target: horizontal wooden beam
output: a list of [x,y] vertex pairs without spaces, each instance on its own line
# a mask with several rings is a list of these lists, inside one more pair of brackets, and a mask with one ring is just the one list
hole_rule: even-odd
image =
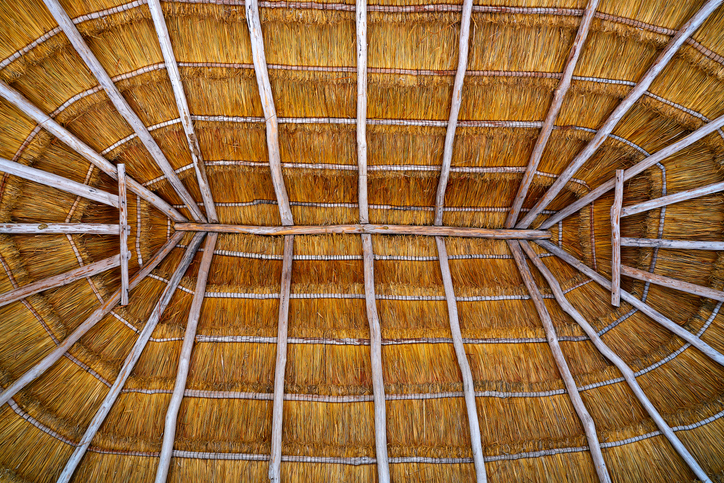
[[642,247],[659,248],[676,249],[701,250],[724,251],[724,242],[700,241],[679,240],[657,239],[635,238],[621,238],[621,247]]
[[623,208],[621,217],[625,217],[684,201],[713,194],[724,191],[724,182],[720,182],[693,189],[679,192],[671,195],[665,196]]
[[116,235],[120,235],[120,226],[116,224],[101,224],[79,223],[0,223],[0,234],[89,234]]
[[398,235],[445,236],[496,239],[547,239],[551,237],[550,232],[538,230],[496,229],[461,227],[414,225],[387,225],[365,224],[323,225],[273,226],[185,223],[176,223],[174,228],[178,231],[200,231],[207,232],[264,235],[313,235],[336,234],[365,234]]
[[661,286],[703,297],[710,298],[719,301],[724,301],[724,292],[699,285],[660,275],[631,267],[621,265],[621,272],[622,275]]

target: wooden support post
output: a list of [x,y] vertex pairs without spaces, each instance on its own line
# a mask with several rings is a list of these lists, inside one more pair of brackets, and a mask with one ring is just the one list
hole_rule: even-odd
[[60,4],[58,0],[42,0],[88,68],[96,78],[118,111],[134,131],[158,166],[165,175],[169,183],[183,201],[196,221],[207,222],[197,205],[196,202],[178,177],[173,168],[156,142],[144,124],[119,91],[106,71],[88,46],[73,22]]
[[724,182],[720,182],[698,188],[684,191],[654,199],[652,200],[623,208],[621,215],[623,217],[629,216],[662,207],[688,200],[713,194],[724,191]]
[[559,84],[554,93],[554,97],[533,150],[525,172],[505,224],[506,229],[514,227],[537,170],[544,151],[563,103],[564,98],[570,86],[577,62],[585,42],[598,4],[598,0],[589,0],[571,49]]
[[118,173],[119,205],[118,203],[119,213],[120,239],[121,275],[121,296],[120,305],[124,306],[128,305],[129,291],[129,273],[128,264],[130,257],[130,253],[128,249],[127,241],[130,230],[128,223],[127,195],[125,169],[125,164],[121,163],[117,165]]
[[464,346],[460,328],[456,300],[445,242],[442,237],[435,237],[438,252],[448,311],[454,349],[463,380],[463,389],[471,439],[472,451],[477,483],[485,483],[487,479],[483,453],[475,395],[474,381]]
[[617,170],[615,178],[616,182],[615,187],[615,196],[610,215],[611,219],[611,242],[612,246],[611,267],[612,278],[611,297],[611,304],[616,307],[620,307],[620,285],[621,263],[621,248],[620,241],[621,237],[620,226],[621,212],[623,200],[624,174],[624,170]]
[[192,303],[189,313],[187,325],[179,360],[178,368],[173,393],[166,413],[163,440],[155,482],[160,483],[166,482],[172,456],[175,438],[178,414],[183,398],[190,366],[190,362],[198,324],[205,293],[210,268],[217,240],[219,234],[208,234],[204,246],[204,250],[200,265]]
[[552,273],[524,240],[521,244],[529,257],[547,281],[553,292],[554,296],[561,308],[575,320],[588,336],[599,352],[617,367],[636,397],[662,433],[668,439],[672,446],[701,481],[711,482],[708,476],[695,459],[678,438],[647,397],[636,380],[635,375],[628,365],[603,342],[595,330],[567,299],[558,282]]
[[598,130],[593,138],[565,169],[554,183],[543,196],[517,226],[519,228],[527,228],[560,192],[577,171],[594,153],[601,145],[628,111],[646,92],[654,80],[667,65],[688,37],[692,35],[707,18],[722,2],[722,0],[708,0],[674,36],[660,54],[652,65],[624,99],[619,104],[605,122]]
[[507,241],[521,276],[535,306],[545,331],[547,340],[560,374],[566,387],[567,392],[584,429],[588,441],[591,454],[599,481],[603,483],[610,483],[611,481],[602,453],[594,422],[581,397],[577,387],[559,343],[556,331],[544,301],[525,259],[520,243],[516,241]]
[[360,223],[369,223],[368,189],[367,172],[367,148],[366,133],[367,111],[367,0],[356,0],[356,28],[357,50],[357,123],[356,127],[357,137],[357,152],[358,164],[359,218]]
[[719,290],[713,289],[699,285],[656,274],[646,271],[622,265],[621,270],[622,275],[630,277],[664,287],[703,297],[710,298],[719,301],[724,301],[724,292]]
[[76,223],[0,223],[0,234],[30,235],[43,234],[85,234],[108,235],[120,235],[120,225],[106,224]]
[[[68,351],[70,347],[107,315],[118,303],[120,299],[120,289],[114,295],[95,311],[50,353],[7,388],[0,395],[0,407],[10,400],[15,394],[44,373]],[[176,232],[159,250],[152,258],[148,260],[145,266],[130,279],[130,289],[134,288],[171,252],[184,236],[184,232]]]
[[370,234],[361,234],[363,249],[364,277],[366,308],[370,329],[370,346],[375,422],[375,437],[376,457],[379,483],[390,483],[389,462],[387,448],[386,421],[385,392],[383,378],[381,341],[381,330],[376,305],[374,282],[374,256]]
[[642,247],[691,250],[701,250],[724,251],[724,242],[699,241],[679,240],[655,239],[629,238],[621,238],[621,246],[626,247]]

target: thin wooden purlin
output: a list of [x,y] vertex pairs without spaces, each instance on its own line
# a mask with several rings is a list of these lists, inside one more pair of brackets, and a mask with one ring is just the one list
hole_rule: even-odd
[[357,63],[357,122],[356,126],[357,142],[359,218],[360,223],[369,223],[367,164],[367,148],[366,133],[367,111],[367,0],[356,0],[356,29]]
[[161,6],[160,0],[148,0],[148,4],[159,41],[167,73],[170,80],[181,122],[185,133],[204,206],[208,220],[212,223],[219,222],[209,183],[203,158],[193,124],[184,88],[182,83],[178,66]]
[[258,7],[258,0],[246,0],[246,16],[250,37],[255,74],[265,119],[268,154],[272,181],[277,199],[282,225],[289,226],[294,224],[288,196],[283,177],[278,136],[278,121],[270,83],[265,55],[264,44]]
[[485,467],[475,395],[474,382],[464,345],[460,328],[456,299],[445,242],[443,238],[437,236],[435,239],[438,251],[440,265],[448,310],[451,331],[454,349],[463,380],[463,389],[470,433],[473,458],[476,474],[476,482],[481,483],[487,482],[487,475]]
[[552,185],[527,214],[515,227],[522,228],[527,228],[556,197],[581,166],[588,160],[603,143],[619,122],[635,103],[642,97],[659,74],[665,68],[688,37],[692,35],[707,18],[724,0],[709,0],[684,25],[669,42],[650,67],[629,93],[618,105],[604,123],[597,131],[593,138],[571,162]]
[[0,234],[86,234],[109,235],[120,235],[120,226],[116,224],[71,223],[0,223]]
[[557,280],[548,268],[532,249],[525,240],[520,243],[528,256],[541,273],[548,283],[556,300],[562,309],[572,317],[584,331],[601,354],[616,366],[638,400],[655,423],[659,430],[668,440],[672,446],[701,481],[706,482],[711,482],[708,476],[695,459],[678,438],[648,398],[638,383],[634,373],[623,360],[604,343],[596,331],[566,298]]
[[610,211],[611,231],[611,243],[612,247],[611,266],[612,279],[611,282],[611,304],[616,307],[620,307],[620,290],[621,262],[621,234],[620,227],[623,198],[624,176],[624,170],[617,170],[615,177],[615,190],[614,201]]
[[125,164],[120,163],[117,165],[118,179],[118,200],[120,236],[120,256],[121,278],[121,294],[120,305],[124,306],[128,305],[129,291],[129,270],[128,265],[131,254],[128,249],[128,236],[130,232],[130,227],[128,223],[127,194],[125,168]]
[[570,86],[574,71],[586,40],[599,0],[589,0],[568,57],[558,86],[554,92],[554,97],[529,160],[528,164],[505,224],[505,228],[511,228],[515,226],[521,209],[532,183],[561,108],[566,94]]
[[628,238],[625,237],[621,239],[621,246],[626,247],[636,247],[659,248],[675,249],[694,250],[701,250],[724,251],[724,242],[704,241],[679,240],[659,239]]
[[[68,351],[70,347],[84,335],[117,306],[120,300],[120,289],[101,306],[97,309],[85,320],[51,352],[8,387],[0,395],[0,407],[9,401],[15,394],[44,373]],[[177,232],[166,242],[152,258],[147,261],[145,266],[141,269],[131,278],[129,286],[133,289],[158,266],[161,261],[174,249],[184,236],[184,232]]]
[[473,0],[464,0],[463,4],[459,38],[459,52],[458,63],[454,81],[450,112],[444,145],[444,149],[439,181],[436,196],[434,225],[442,225],[445,196],[451,166],[455,135],[462,98],[462,91],[468,60],[470,28]]
[[634,205],[622,208],[621,217],[631,216],[636,214],[677,203],[717,193],[724,191],[724,181],[693,189],[679,192],[671,195],[661,197]]
[[147,128],[122,95],[106,71],[91,50],[58,0],[43,0],[45,4],[67,37],[74,48],[106,93],[117,110],[130,126],[144,145],[156,164],[166,176],[168,181],[184,203],[195,220],[206,223],[206,219],[191,195],[178,177],[171,165]]
[[156,483],[166,483],[172,456],[179,410],[184,396],[197,329],[205,294],[208,277],[218,236],[217,234],[209,234],[206,239],[202,258],[200,264],[192,303],[189,312],[187,325],[179,358],[178,368],[173,392],[166,412],[162,447],[155,480]]
[[703,297],[710,298],[719,301],[724,301],[724,291],[718,290],[692,283],[642,270],[627,266],[621,266],[621,273],[622,275],[664,287]]
[[558,369],[574,408],[584,429],[598,478],[601,483],[610,483],[611,481],[602,453],[600,442],[597,435],[595,424],[582,399],[559,343],[555,328],[542,296],[537,286],[521,249],[521,243],[517,241],[507,241],[508,245],[513,255],[515,263],[534,304],[545,331],[547,341]]

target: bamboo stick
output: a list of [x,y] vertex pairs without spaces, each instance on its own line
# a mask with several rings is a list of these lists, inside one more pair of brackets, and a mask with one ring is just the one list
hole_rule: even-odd
[[435,240],[437,246],[450,323],[452,338],[456,357],[462,374],[464,395],[470,433],[473,458],[476,474],[476,482],[485,483],[487,479],[482,446],[480,429],[475,397],[474,381],[463,342],[459,322],[455,293],[444,239],[436,236]]
[[367,103],[367,0],[356,0],[356,28],[357,50],[357,143],[359,206],[360,223],[369,223],[367,167],[367,144],[366,137]]
[[[682,139],[660,150],[629,168],[625,170],[624,181],[626,181],[667,158],[717,130],[724,125],[724,114],[716,119],[701,127]],[[615,187],[615,178],[611,178],[610,180],[602,184],[591,191],[587,194],[550,217],[543,222],[540,227],[542,229],[548,229],[560,221],[594,201],[607,192]]]
[[[724,356],[706,343],[679,325],[670,320],[648,305],[627,292],[621,289],[621,298],[656,322],[696,348],[720,365],[724,366]],[[573,267],[574,267],[607,290],[611,290],[611,284],[609,280],[554,244],[544,240],[540,240],[535,242]]]
[[623,217],[629,216],[661,207],[700,197],[709,195],[724,191],[724,182],[719,182],[694,189],[683,191],[670,195],[661,197],[645,202],[623,208],[621,215]]
[[191,155],[197,180],[208,220],[212,223],[219,222],[211,190],[209,184],[205,165],[193,124],[184,88],[181,79],[178,66],[161,6],[160,0],[147,0],[164,59],[166,70],[170,80],[181,122],[184,130]]
[[382,364],[381,331],[377,310],[374,283],[374,256],[370,234],[362,234],[365,295],[367,316],[370,327],[370,346],[375,422],[375,442],[378,477],[379,483],[390,483],[389,463],[387,449],[385,395]]
[[[96,310],[49,354],[31,368],[0,394],[0,407],[4,404],[19,391],[44,373],[68,351],[70,347],[109,313],[118,303],[120,299],[120,289],[115,294]],[[184,236],[184,232],[176,232],[152,258],[148,260],[146,265],[133,276],[130,281],[130,289],[134,288],[171,252]]]
[[605,122],[598,130],[593,138],[566,168],[556,181],[517,226],[519,228],[528,228],[536,218],[562,190],[565,185],[576,172],[594,153],[601,145],[628,111],[647,90],[659,74],[667,65],[688,37],[692,35],[713,11],[721,4],[723,0],[708,0],[673,37],[652,65],[624,99],[619,104]]
[[655,239],[633,238],[621,238],[621,246],[628,247],[642,247],[695,250],[701,250],[724,251],[724,242],[699,241],[679,240]]
[[611,298],[611,304],[616,307],[620,307],[620,287],[621,265],[620,223],[621,219],[621,213],[623,198],[624,170],[617,170],[615,177],[615,195],[613,204],[611,208],[611,238],[612,248],[611,267],[612,275]]
[[[115,180],[117,179],[117,168],[89,146],[84,143],[54,120],[39,109],[17,91],[13,89],[5,83],[0,80],[0,96],[1,96],[35,121],[42,127],[109,176]],[[128,177],[128,188],[133,192],[150,203],[165,215],[177,222],[188,221],[184,216],[164,200],[136,181]]]
[[130,257],[130,253],[128,249],[127,240],[130,229],[128,222],[127,199],[125,164],[121,163],[117,165],[118,179],[118,188],[119,192],[118,199],[120,236],[121,296],[120,305],[124,306],[128,305],[129,291],[129,273],[128,264]]
[[611,481],[602,453],[594,421],[584,404],[559,343],[556,331],[544,301],[526,261],[519,241],[507,241],[521,276],[535,306],[545,331],[547,340],[557,366],[565,385],[573,406],[580,420],[587,438],[592,459],[600,482],[605,483],[610,483]]
[[171,461],[176,431],[177,419],[186,386],[192,351],[195,340],[198,323],[204,299],[209,272],[217,240],[219,234],[209,234],[206,239],[197,279],[192,303],[189,313],[187,325],[179,359],[178,368],[173,393],[166,413],[162,447],[156,474],[156,483],[162,483],[166,481]]
[[579,57],[584,45],[598,4],[598,0],[589,0],[574,41],[558,86],[554,93],[554,97],[533,150],[527,167],[505,224],[506,229],[514,227],[537,170],[544,151],[563,103],[564,98],[569,88]]
[[0,223],[0,234],[87,234],[110,235],[120,235],[120,226],[115,224],[68,223]]
[[269,161],[272,180],[278,203],[282,225],[289,226],[294,224],[282,172],[278,136],[278,122],[269,79],[258,7],[258,0],[246,0],[246,16],[250,37],[254,67],[257,82],[265,119]]
[[164,289],[145,326],[139,335],[133,347],[127,357],[114,383],[109,390],[102,403],[68,461],[56,483],[68,483],[72,477],[75,470],[83,457],[96,433],[108,415],[146,345],[161,316],[171,299],[186,270],[191,263],[205,235],[204,233],[197,233],[191,241],[178,266]]
[[287,235],[284,239],[283,263],[280,295],[279,302],[279,314],[273,401],[272,433],[271,438],[271,452],[269,466],[269,478],[271,482],[276,483],[280,482],[280,468],[282,453],[283,410],[284,396],[284,383],[287,358],[287,343],[288,321],[294,242],[294,235]]
[[122,95],[104,68],[95,56],[58,0],[43,0],[45,4],[77,52],[98,81],[118,111],[134,131],[160,169],[166,176],[169,183],[183,201],[195,220],[205,222],[206,219],[197,206],[196,202],[178,177],[173,168],[156,142],[144,124]]
[[435,214],[434,225],[442,225],[443,211],[446,189],[449,177],[456,129],[462,98],[462,91],[468,59],[469,47],[469,37],[473,0],[464,0],[463,4],[459,38],[459,53],[457,69],[454,81],[450,112],[445,139],[443,157],[438,187],[436,195]]
[[631,267],[623,266],[621,268],[622,275],[676,290],[699,296],[713,299],[719,301],[724,301],[724,291],[713,289],[703,286],[656,274]]
[[712,482],[695,459],[681,442],[647,397],[637,381],[633,372],[624,361],[609,348],[601,339],[595,330],[567,299],[555,277],[548,268],[525,241],[520,243],[529,257],[547,281],[552,290],[554,296],[561,308],[573,318],[585,332],[602,355],[614,364],[619,370],[634,394],[660,430],[678,453],[701,481]]

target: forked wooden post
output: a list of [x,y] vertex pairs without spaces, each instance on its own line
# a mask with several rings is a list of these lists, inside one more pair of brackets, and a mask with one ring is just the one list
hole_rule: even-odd
[[701,241],[679,240],[655,239],[629,238],[621,238],[621,246],[632,247],[642,247],[676,249],[695,250],[705,250],[720,251],[724,250],[724,242]]
[[367,164],[367,148],[366,133],[367,111],[367,0],[356,0],[356,28],[357,50],[357,123],[356,127],[357,137],[359,207],[360,223],[369,223]]
[[724,301],[724,291],[722,291],[676,279],[652,273],[631,267],[626,266],[622,266],[621,269],[623,275],[664,287],[703,297],[709,298],[720,301]]
[[14,234],[18,235],[25,234],[85,234],[108,235],[120,235],[120,226],[116,224],[71,223],[0,223],[0,234]]
[[611,304],[616,307],[620,307],[620,286],[621,264],[621,240],[620,223],[623,198],[624,176],[624,170],[616,170],[615,181],[615,195],[610,215],[611,221],[611,243],[612,247],[611,266],[612,279],[611,296]]
[[119,213],[120,238],[121,276],[121,294],[120,305],[124,306],[128,305],[129,291],[129,272],[128,265],[130,257],[130,253],[128,249],[128,236],[130,229],[128,222],[127,195],[125,168],[125,164],[121,163],[117,165],[118,179],[119,201],[118,205]]
[[678,438],[647,397],[635,378],[635,374],[621,358],[617,355],[601,340],[596,331],[566,298],[558,282],[552,273],[526,242],[522,240],[521,244],[529,257],[547,281],[552,290],[554,296],[561,308],[575,320],[588,336],[599,352],[617,367],[638,400],[653,420],[663,435],[668,439],[672,446],[701,481],[711,482],[708,476],[695,459]]

